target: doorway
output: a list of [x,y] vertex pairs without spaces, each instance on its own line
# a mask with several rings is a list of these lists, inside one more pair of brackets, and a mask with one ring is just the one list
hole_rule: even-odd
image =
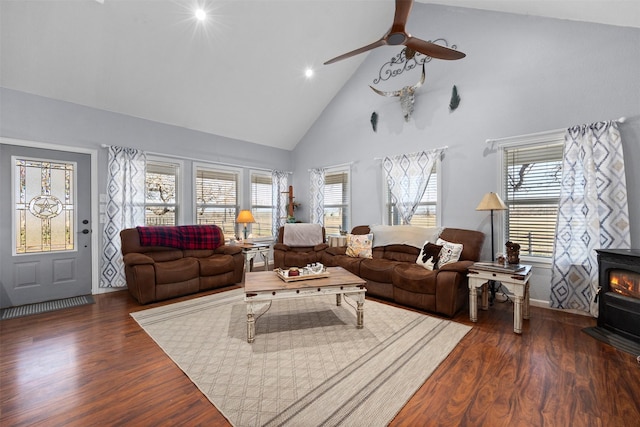
[[5,138],[0,145],[0,197],[9,202],[0,205],[0,284],[0,308],[4,308],[91,294],[93,290],[95,262],[95,239],[93,235],[92,193],[94,180],[92,170],[95,156],[88,153],[59,150],[57,146],[33,143],[34,146],[7,144]]

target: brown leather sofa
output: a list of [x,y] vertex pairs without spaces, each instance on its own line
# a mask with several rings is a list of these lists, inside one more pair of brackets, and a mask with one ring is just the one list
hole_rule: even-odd
[[[366,280],[367,295],[392,301],[399,304],[452,317],[465,306],[469,295],[467,274],[469,266],[479,260],[485,234],[476,231],[452,228],[444,228],[439,237],[449,242],[463,244],[463,249],[459,260],[432,271],[426,269],[415,263],[421,249],[407,245],[390,245],[372,248],[373,258],[357,258],[346,255],[346,247],[331,247],[322,252],[321,262],[327,266],[340,266]],[[367,226],[359,226],[352,229],[352,234],[368,234],[371,229]]]
[[323,252],[329,247],[326,243],[325,227],[322,227],[322,243],[310,246],[291,246],[284,244],[285,227],[280,227],[278,234],[277,241],[274,245],[273,251],[274,257],[274,267],[286,269],[292,267],[303,267],[311,263],[321,262]]
[[144,304],[231,285],[242,282],[244,269],[244,258],[240,247],[223,245],[215,249],[193,249],[187,250],[163,246],[142,246],[137,228],[123,229],[120,234],[126,279],[129,292],[139,303]]

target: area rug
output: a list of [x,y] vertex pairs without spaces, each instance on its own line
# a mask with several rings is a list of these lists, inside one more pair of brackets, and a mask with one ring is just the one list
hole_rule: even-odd
[[24,305],[23,306],[11,307],[0,310],[0,320],[6,320],[31,315],[54,311],[67,308],[96,303],[91,295],[87,295],[83,296],[74,297],[51,301]]
[[255,343],[247,343],[246,309],[241,288],[130,314],[234,426],[318,426],[322,425],[383,426],[389,423],[417,390],[471,328],[467,326],[369,300],[365,302],[364,329],[357,329],[355,311],[344,298],[342,306],[336,306],[335,296],[319,296],[274,301],[271,308],[257,320]]

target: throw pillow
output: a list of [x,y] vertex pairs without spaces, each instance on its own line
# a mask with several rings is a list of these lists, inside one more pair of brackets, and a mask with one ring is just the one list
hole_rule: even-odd
[[417,264],[422,266],[428,270],[435,270],[439,260],[439,255],[441,251],[442,246],[431,243],[428,240],[424,245],[416,261]]
[[372,249],[373,235],[374,234],[370,233],[365,235],[359,235],[347,234],[347,244],[346,255],[353,257],[368,258],[372,258]]
[[463,245],[455,243],[449,242],[439,238],[436,242],[437,245],[441,245],[442,247],[440,254],[438,263],[436,268],[440,268],[445,265],[451,263],[458,261],[460,257],[461,253],[463,249]]

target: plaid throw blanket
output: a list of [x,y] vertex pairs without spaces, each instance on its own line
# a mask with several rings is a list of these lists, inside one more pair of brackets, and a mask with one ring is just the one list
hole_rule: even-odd
[[220,228],[215,225],[186,225],[184,226],[169,226],[137,227],[141,246],[160,246],[171,247],[190,250],[195,249],[215,249],[223,245],[223,234]]

